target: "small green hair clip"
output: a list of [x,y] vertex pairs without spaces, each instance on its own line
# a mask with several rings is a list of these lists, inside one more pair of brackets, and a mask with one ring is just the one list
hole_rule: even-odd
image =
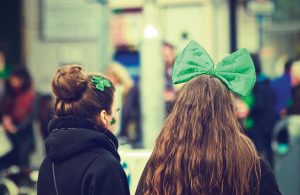
[[106,78],[99,76],[94,76],[91,78],[91,82],[96,85],[96,89],[98,89],[100,91],[104,91],[105,87],[111,87],[111,83]]

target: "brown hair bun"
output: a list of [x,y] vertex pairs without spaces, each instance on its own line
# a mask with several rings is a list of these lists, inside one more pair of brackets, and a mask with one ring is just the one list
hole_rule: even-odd
[[75,101],[81,98],[87,86],[87,82],[86,77],[81,71],[81,67],[77,65],[71,65],[67,66],[64,66],[58,69],[58,70],[52,81],[52,89],[57,98],[63,101]]

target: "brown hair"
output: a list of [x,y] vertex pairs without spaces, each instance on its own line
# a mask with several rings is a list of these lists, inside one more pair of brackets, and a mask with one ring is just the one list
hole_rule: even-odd
[[180,92],[156,142],[154,150],[148,162],[148,169],[145,170],[145,180],[143,193],[147,195],[165,195],[198,194],[204,195],[226,194],[231,195],[258,194],[259,182],[261,173],[260,168],[260,159],[252,142],[242,132],[234,113],[235,109],[230,92],[220,80],[211,76],[203,75],[195,78],[185,84]]
[[97,115],[103,110],[107,111],[110,115],[114,96],[114,91],[115,89],[113,85],[109,80],[111,87],[105,87],[104,91],[99,91],[96,87],[91,81],[92,76],[100,76],[95,74],[86,74],[82,72],[82,68],[78,65],[67,65],[58,69],[57,72],[52,81],[52,89],[56,97],[55,108],[55,114],[58,116],[73,116],[86,118],[94,120]]

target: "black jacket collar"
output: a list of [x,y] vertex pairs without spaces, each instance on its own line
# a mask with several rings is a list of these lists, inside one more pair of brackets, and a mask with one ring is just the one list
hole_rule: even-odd
[[70,116],[65,117],[55,117],[49,122],[48,129],[50,133],[46,141],[46,152],[49,157],[54,161],[59,161],[66,158],[69,158],[81,152],[94,148],[101,147],[109,151],[119,160],[121,160],[117,152],[118,142],[116,138],[110,131],[91,120]]

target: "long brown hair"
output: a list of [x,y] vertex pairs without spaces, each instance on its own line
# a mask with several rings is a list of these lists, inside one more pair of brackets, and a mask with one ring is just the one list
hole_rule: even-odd
[[252,142],[242,132],[238,122],[235,117],[235,107],[230,92],[219,79],[209,76],[203,75],[195,78],[185,84],[179,94],[158,138],[153,152],[148,162],[148,169],[145,170],[145,181],[143,189],[143,193],[147,195],[173,195],[192,194],[219,195],[223,194],[234,195],[257,194],[259,189],[260,171],[260,159]]

